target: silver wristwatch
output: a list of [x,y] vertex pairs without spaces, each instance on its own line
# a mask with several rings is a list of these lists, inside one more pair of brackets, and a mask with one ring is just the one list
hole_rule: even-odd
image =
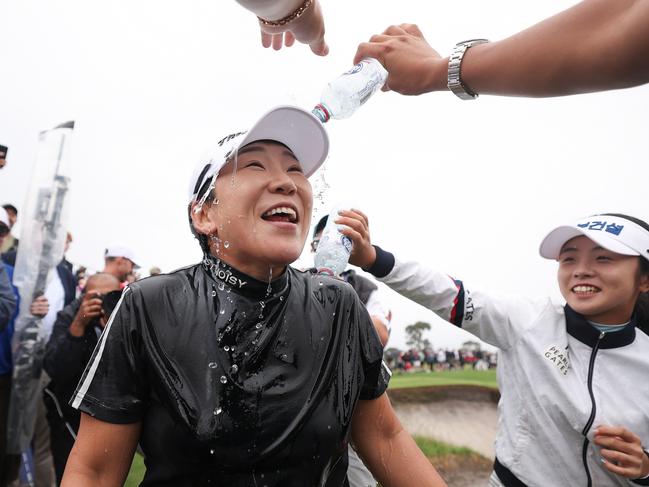
[[462,60],[467,49],[475,45],[490,42],[486,39],[473,39],[457,43],[449,59],[448,70],[448,88],[457,96],[463,100],[472,100],[478,97],[478,94],[473,92],[463,84],[460,74]]

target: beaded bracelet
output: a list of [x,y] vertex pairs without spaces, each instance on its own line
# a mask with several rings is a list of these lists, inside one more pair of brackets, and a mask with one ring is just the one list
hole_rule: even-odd
[[283,26],[299,18],[312,4],[314,0],[305,0],[304,3],[293,12],[287,16],[281,19],[273,21],[265,19],[258,17],[258,19],[263,25],[272,26]]

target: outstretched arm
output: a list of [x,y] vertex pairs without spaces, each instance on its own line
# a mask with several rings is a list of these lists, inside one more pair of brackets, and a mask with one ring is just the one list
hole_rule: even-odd
[[[468,49],[462,62],[461,78],[471,91],[481,94],[540,97],[558,96],[631,87],[649,82],[649,0],[585,0],[575,6],[501,41],[477,45]],[[390,27],[381,35],[374,35],[368,43],[359,44],[355,62],[368,56],[379,59],[390,73],[386,84],[389,88],[402,94],[413,95],[447,89],[448,58],[442,58],[426,41],[416,25],[404,24]]]
[[[325,30],[323,14],[318,0],[237,0],[237,2],[260,18],[261,40],[263,46],[267,48],[272,46],[277,51],[284,46],[289,47],[296,41],[307,44],[316,55],[324,56],[328,54],[329,49],[324,39]],[[290,20],[294,14],[295,18]]]
[[376,479],[385,487],[409,487],[413,486],[428,487],[443,487],[447,485],[423,454],[410,435],[404,430],[393,409],[385,392],[379,398],[372,400],[359,400],[352,422],[352,435],[354,443],[359,454]]

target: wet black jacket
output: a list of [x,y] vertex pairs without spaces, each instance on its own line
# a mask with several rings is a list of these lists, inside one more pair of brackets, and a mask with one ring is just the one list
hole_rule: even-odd
[[382,347],[367,312],[351,287],[345,282],[290,269],[270,284],[256,280],[222,264],[208,263],[132,283],[124,292],[76,392],[73,405],[103,421],[118,423],[143,422],[140,442],[148,460],[144,486],[228,486],[337,487],[346,485],[347,449],[352,415],[358,399],[375,399],[386,390],[388,378],[382,363]]

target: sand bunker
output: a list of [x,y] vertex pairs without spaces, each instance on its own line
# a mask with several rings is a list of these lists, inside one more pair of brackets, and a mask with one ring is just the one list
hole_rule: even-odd
[[497,426],[497,403],[499,396],[497,391],[488,388],[475,386],[443,386],[434,387],[388,390],[389,397],[400,420],[410,434],[439,440],[452,445],[467,447],[490,459],[494,458],[494,442]]

